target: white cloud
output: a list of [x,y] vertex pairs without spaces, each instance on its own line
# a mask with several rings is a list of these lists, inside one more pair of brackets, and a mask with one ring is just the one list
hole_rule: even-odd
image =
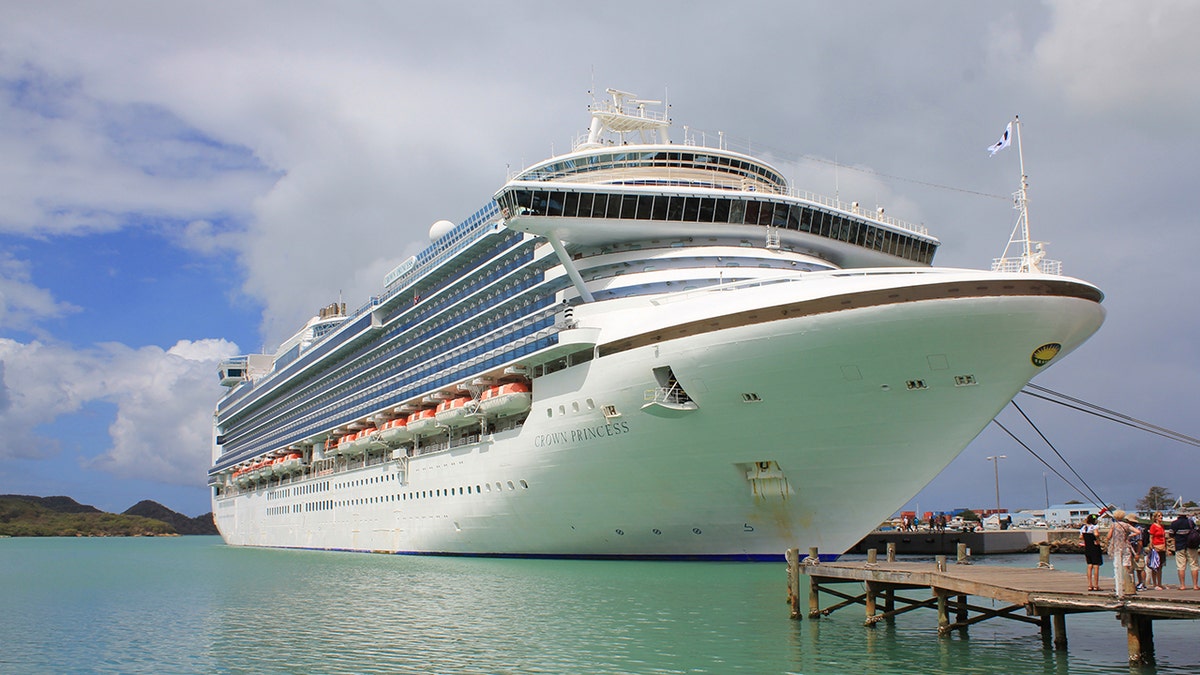
[[1158,120],[1164,116],[1193,115],[1200,111],[1200,90],[1187,84],[1195,81],[1195,64],[1200,63],[1200,44],[1193,35],[1200,22],[1200,4],[1186,0],[1163,0],[1151,3],[1110,2],[1098,3],[1059,2],[1050,4],[1052,18],[1051,29],[1039,40],[1035,52],[1038,70],[1046,85],[1061,90],[1079,111],[1118,112],[1143,120]]
[[38,287],[32,283],[30,262],[15,258],[10,252],[0,251],[0,326],[7,330],[30,330],[41,320],[60,317],[80,309],[68,303],[56,301],[49,291]]
[[220,359],[237,353],[237,346],[223,340],[181,341],[166,351],[153,346],[136,349],[110,343],[86,351],[37,342],[26,344],[0,337],[0,428],[6,429],[6,442],[0,446],[0,459],[47,456],[59,450],[56,439],[39,436],[38,428],[77,411],[93,400],[115,404],[118,413],[110,428],[112,446],[100,456],[84,460],[90,467],[119,477],[140,478],[188,486],[201,482],[211,459],[212,409],[221,392],[216,376],[216,364]]
[[171,111],[136,100],[118,101],[95,98],[68,79],[56,79],[44,71],[25,66],[0,80],[0,152],[6,159],[0,166],[0,232],[39,235],[108,231],[126,226],[134,215],[185,220],[217,213],[247,216],[251,200],[267,188],[274,178],[243,148],[223,144],[186,125]]

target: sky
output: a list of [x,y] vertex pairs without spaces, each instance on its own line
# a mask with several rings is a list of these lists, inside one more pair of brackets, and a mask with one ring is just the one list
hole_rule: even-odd
[[[211,510],[206,480],[220,358],[273,350],[319,308],[341,297],[354,308],[378,291],[388,270],[426,246],[429,225],[440,218],[459,222],[485,204],[512,171],[565,150],[588,126],[589,91],[612,87],[667,101],[676,127],[707,138],[721,131],[774,163],[801,189],[884,207],[890,215],[927,226],[942,242],[936,265],[985,269],[1003,251],[1016,218],[1011,199],[1020,175],[1017,148],[987,154],[1013,116],[1020,115],[1032,233],[1069,274],[1103,289],[1108,321],[1086,345],[1037,377],[1035,383],[1191,436],[1200,436],[1196,395],[1200,229],[1200,94],[1199,2],[1086,2],[609,2],[602,5],[558,2],[0,2],[0,368],[0,493],[67,495],[112,512],[149,498],[192,516]],[[1154,485],[1200,502],[1200,458],[1196,448],[1020,395],[1017,402],[1070,465],[1108,503],[1130,507]],[[907,506],[923,509],[991,508],[998,483],[1003,508],[1033,508],[1083,497],[993,424]],[[1066,476],[1068,471],[1011,406],[998,419]]]

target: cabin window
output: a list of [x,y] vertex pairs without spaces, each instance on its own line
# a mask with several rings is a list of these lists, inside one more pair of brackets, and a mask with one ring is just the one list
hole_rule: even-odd
[[651,218],[653,210],[654,197],[650,195],[641,195],[638,200],[638,205],[636,213],[636,218],[640,220],[647,220]]
[[682,220],[684,207],[684,197],[676,197],[669,197],[669,201],[666,220],[674,222]]
[[579,197],[578,193],[572,192],[565,193],[563,211],[562,215],[568,217],[574,217],[577,215],[579,208]]
[[788,214],[789,208],[788,204],[778,203],[774,205],[774,211],[771,224],[776,227],[786,227],[788,220]]
[[664,221],[668,220],[668,207],[670,198],[666,196],[657,196],[654,200],[652,219],[656,221]]
[[744,220],[738,222],[743,222],[746,224],[757,224],[759,216],[759,212],[761,207],[761,203],[752,201],[748,202],[741,202],[744,212]]
[[714,206],[714,221],[716,222],[723,223],[728,222],[730,214],[730,199],[716,199]]
[[592,217],[592,209],[595,195],[592,193],[579,194],[578,216],[582,218],[588,218]]
[[622,195],[621,217],[623,219],[632,219],[636,218],[637,208],[639,196],[637,195]]
[[605,217],[609,219],[618,219],[620,216],[620,212],[622,200],[620,195],[614,195],[608,195]]

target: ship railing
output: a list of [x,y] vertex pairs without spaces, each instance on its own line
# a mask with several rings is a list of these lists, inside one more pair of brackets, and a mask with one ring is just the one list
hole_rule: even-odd
[[873,211],[865,209],[856,202],[844,202],[839,199],[803,190],[792,189],[787,192],[788,196],[807,201],[841,211],[874,222],[879,223],[923,235],[928,235],[928,228],[922,225],[912,223],[887,215],[880,206]]
[[677,384],[667,387],[658,387],[645,390],[644,395],[644,400],[648,402],[653,402],[663,404],[671,404],[678,405],[690,402],[693,399]]
[[[1026,263],[1019,257],[1017,258],[997,258],[993,260],[991,269],[995,272],[1014,273],[1027,272],[1032,270],[1026,269]],[[1058,276],[1062,276],[1062,261],[1046,259],[1041,259],[1035,262],[1034,266],[1038,272],[1045,274]]]
[[[572,184],[586,183],[591,184],[620,183],[645,187],[658,185],[676,188],[685,187],[750,192],[766,195],[786,196],[852,215],[860,219],[927,236],[928,227],[887,215],[882,208],[866,209],[856,202],[845,202],[835,198],[805,190],[792,188],[781,189],[766,180],[707,178],[698,181],[695,170],[683,171],[673,178],[669,169],[649,180],[645,173],[636,168],[589,171],[585,173],[567,172],[541,173],[526,175],[523,180]],[[572,180],[579,177],[587,180]]]
[[787,195],[788,191],[763,178],[748,175],[740,176],[719,173],[709,168],[646,166],[636,164],[609,168],[577,167],[571,170],[546,171],[542,170],[530,173],[510,172],[509,181],[520,176],[522,181],[539,183],[552,182],[571,184],[611,184],[645,186],[689,187],[757,192],[763,194]]

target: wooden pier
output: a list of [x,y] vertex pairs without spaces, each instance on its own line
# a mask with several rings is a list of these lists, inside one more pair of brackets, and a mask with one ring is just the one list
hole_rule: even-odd
[[[1056,570],[1048,563],[1048,549],[1043,548],[1039,567],[1023,568],[971,564],[961,546],[956,559],[947,564],[946,556],[938,556],[934,562],[896,562],[894,547],[889,547],[887,560],[878,561],[874,550],[869,550],[867,562],[820,562],[815,548],[804,559],[796,548],[787,552],[791,614],[794,619],[802,618],[800,578],[803,573],[809,580],[807,617],[815,619],[847,606],[862,605],[866,611],[866,627],[919,608],[936,608],[940,636],[991,618],[1005,618],[1037,625],[1045,642],[1063,651],[1067,646],[1066,615],[1090,612],[1115,612],[1127,630],[1129,660],[1133,663],[1154,663],[1153,619],[1200,619],[1200,592],[1175,590],[1143,591],[1118,598],[1114,593],[1112,578],[1100,580],[1105,590],[1088,592],[1086,574]],[[970,597],[989,599],[1007,604],[999,609],[971,604]],[[853,583],[864,591],[859,594],[844,593],[832,586]],[[819,606],[821,592],[841,600],[823,609]],[[931,595],[921,598],[914,592],[928,589]]]

